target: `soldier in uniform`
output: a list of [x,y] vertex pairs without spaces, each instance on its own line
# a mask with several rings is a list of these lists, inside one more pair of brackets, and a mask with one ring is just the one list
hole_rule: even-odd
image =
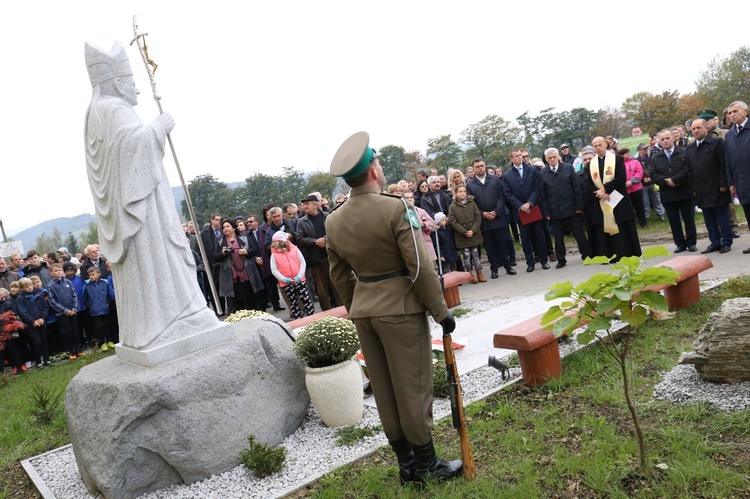
[[444,301],[439,279],[432,267],[420,230],[420,224],[413,206],[402,198],[381,192],[386,183],[376,150],[369,147],[369,134],[359,131],[342,144],[333,159],[329,173],[343,178],[352,189],[348,200],[332,211],[326,220],[327,244],[332,281],[356,327],[366,361],[384,431],[398,459],[401,483],[424,482],[427,478],[450,479],[462,474],[461,460],[446,462],[436,457],[432,439],[433,418],[432,413],[433,394],[431,338],[426,311],[450,333],[455,329],[455,322]]

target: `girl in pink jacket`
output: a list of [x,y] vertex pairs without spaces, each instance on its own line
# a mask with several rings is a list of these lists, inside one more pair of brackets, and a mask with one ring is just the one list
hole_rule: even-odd
[[[286,233],[279,231],[274,234],[272,238],[270,264],[272,273],[277,279],[281,288],[288,295],[292,318],[297,319],[314,314],[314,305],[308,292],[305,275],[306,263],[301,251],[289,241]],[[300,308],[299,303],[301,298],[304,308],[304,315]]]

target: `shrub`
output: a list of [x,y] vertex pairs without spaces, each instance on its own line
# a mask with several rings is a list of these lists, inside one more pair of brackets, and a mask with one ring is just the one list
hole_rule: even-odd
[[248,435],[249,449],[243,449],[240,453],[239,459],[244,467],[251,471],[259,479],[280,471],[284,466],[286,462],[286,449],[282,446],[275,448],[267,446],[264,444],[255,442],[255,435]]
[[30,400],[34,409],[33,413],[39,423],[45,425],[51,423],[59,411],[61,403],[63,399],[63,391],[57,391],[48,384],[37,383],[32,386],[32,392]]
[[341,446],[345,445],[350,446],[354,445],[364,438],[374,436],[374,431],[368,427],[359,428],[353,425],[343,427],[336,430],[335,435],[338,437],[336,443],[337,446]]

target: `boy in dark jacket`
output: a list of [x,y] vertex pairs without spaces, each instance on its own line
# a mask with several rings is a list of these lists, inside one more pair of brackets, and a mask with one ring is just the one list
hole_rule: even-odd
[[107,343],[107,338],[111,335],[110,330],[110,305],[114,300],[114,295],[108,283],[107,279],[102,279],[100,270],[95,266],[88,269],[88,279],[84,286],[84,305],[89,314],[89,324],[91,331],[90,338],[93,342],[110,347]]
[[88,321],[88,313],[85,308],[83,301],[83,291],[85,283],[81,276],[76,274],[77,270],[76,265],[70,262],[66,262],[62,266],[65,276],[71,283],[76,293],[77,297],[78,308],[76,316],[77,320],[77,331],[74,337],[74,342],[77,346],[77,351],[79,355],[83,355],[86,343],[86,337],[84,331]]
[[49,307],[44,295],[35,291],[32,282],[29,278],[23,278],[18,282],[22,291],[16,300],[15,305],[16,312],[22,321],[27,326],[24,332],[32,347],[34,358],[37,363],[37,367],[41,369],[50,365],[49,358],[49,350],[47,332],[45,325]]
[[78,301],[75,289],[72,284],[67,278],[63,277],[62,265],[53,263],[49,268],[52,278],[50,282],[48,291],[49,295],[48,303],[58,319],[59,331],[62,347],[68,354],[71,360],[77,358],[79,346],[75,340],[78,330],[77,321]]

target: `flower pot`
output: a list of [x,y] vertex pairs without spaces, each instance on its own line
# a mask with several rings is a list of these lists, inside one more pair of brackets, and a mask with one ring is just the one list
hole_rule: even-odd
[[363,401],[362,378],[359,364],[353,360],[348,360],[334,365],[318,368],[306,367],[306,385],[312,402],[325,425],[329,427],[345,426],[357,423],[363,418]]

